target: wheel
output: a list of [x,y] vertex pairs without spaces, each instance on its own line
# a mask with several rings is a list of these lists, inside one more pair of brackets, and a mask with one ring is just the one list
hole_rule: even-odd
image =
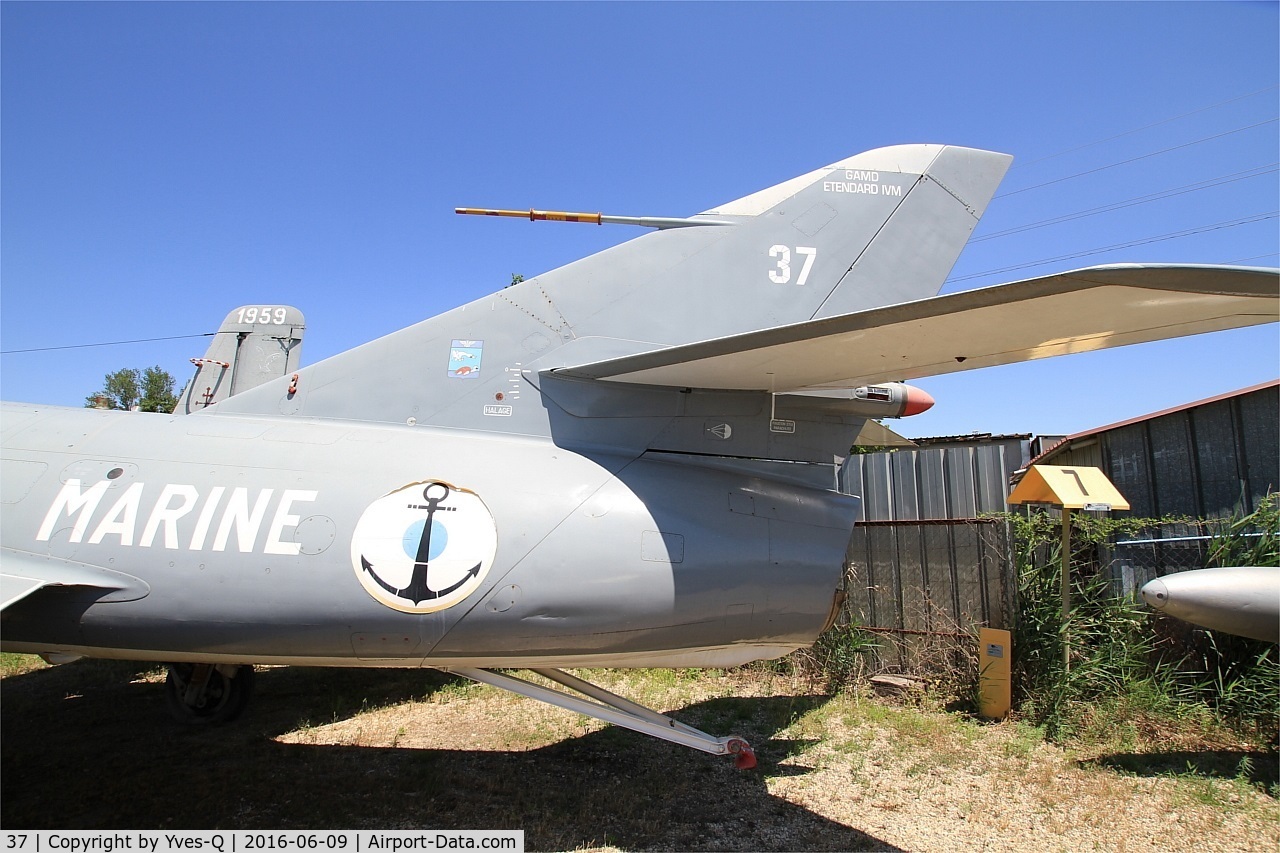
[[252,692],[254,669],[250,665],[235,666],[181,663],[169,665],[166,683],[166,703],[171,713],[179,722],[198,725],[219,724],[233,721],[244,709]]

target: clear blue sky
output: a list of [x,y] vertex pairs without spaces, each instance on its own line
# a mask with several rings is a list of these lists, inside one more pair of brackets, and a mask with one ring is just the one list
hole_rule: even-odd
[[[212,332],[229,309],[247,303],[295,303],[309,320],[303,360],[313,362],[499,288],[517,271],[529,277],[640,233],[632,229],[457,217],[454,206],[543,207],[635,215],[686,216],[866,149],[904,142],[950,143],[1011,152],[1015,164],[944,290],[968,289],[1096,263],[1131,261],[1277,265],[1279,25],[1277,3],[626,4],[4,3],[0,8],[0,344],[6,350]],[[912,437],[970,431],[1071,433],[1272,379],[1280,373],[1280,333],[1272,326],[918,381],[939,400],[933,412],[890,425]],[[0,391],[6,399],[80,406],[111,369],[159,364],[185,383],[205,338],[0,356]],[[1258,174],[1160,200],[1004,236],[1007,229],[1242,173]],[[1268,214],[1268,219],[1071,259],[1054,258]]]

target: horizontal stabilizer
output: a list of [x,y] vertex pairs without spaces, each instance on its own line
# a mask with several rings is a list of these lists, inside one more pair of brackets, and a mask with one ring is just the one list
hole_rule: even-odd
[[557,373],[573,377],[660,386],[783,392],[805,389],[839,389],[889,381],[903,381],[960,371],[1272,322],[1280,318],[1280,270],[1221,266],[1157,265],[1117,265],[1096,267],[815,320],[558,369]]
[[148,585],[139,579],[122,573],[68,560],[46,557],[3,547],[0,551],[0,611],[43,588],[53,586],[72,586],[99,589],[109,592],[100,601],[128,601],[144,597],[149,591]]

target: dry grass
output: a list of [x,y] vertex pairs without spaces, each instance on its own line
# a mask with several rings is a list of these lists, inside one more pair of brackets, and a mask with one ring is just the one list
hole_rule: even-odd
[[525,699],[428,671],[269,669],[258,672],[256,697],[244,719],[221,729],[185,730],[168,723],[159,672],[122,663],[90,662],[35,669],[6,656],[0,685],[3,821],[6,828],[524,828],[528,849],[711,850],[1276,850],[1280,842],[1280,808],[1274,798],[1275,755],[1224,735],[1214,743],[1166,731],[1176,751],[1144,755],[1158,743],[1121,751],[1101,740],[1071,752],[1045,743],[1036,730],[1013,723],[986,725],[937,710],[893,707],[858,695],[816,696],[804,682],[763,672],[595,671],[589,679],[718,734],[741,733],[757,746],[760,768],[737,772],[730,761],[670,745]]

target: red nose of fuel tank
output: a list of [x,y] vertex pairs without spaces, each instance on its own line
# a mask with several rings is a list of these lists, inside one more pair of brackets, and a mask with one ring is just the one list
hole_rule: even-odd
[[901,416],[905,417],[925,412],[935,404],[934,398],[924,390],[910,385],[905,385],[906,393],[906,399]]

